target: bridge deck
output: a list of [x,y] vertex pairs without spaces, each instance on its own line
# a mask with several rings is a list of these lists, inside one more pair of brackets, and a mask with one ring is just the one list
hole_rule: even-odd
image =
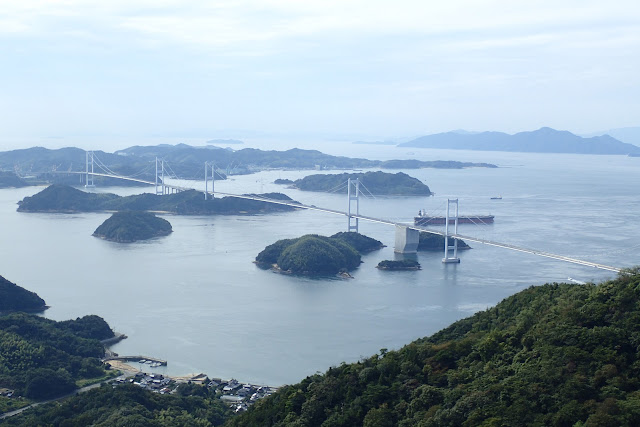
[[[494,241],[463,235],[450,233],[449,237],[456,238],[478,243],[531,254],[585,266],[616,272],[621,272],[621,268],[578,259],[552,253]],[[270,199],[254,195],[242,195],[230,193],[218,192],[208,192],[208,194],[213,195],[233,197],[289,206],[301,209],[313,210],[343,216],[350,216],[347,212],[326,208],[279,200]],[[397,222],[381,218],[377,218],[363,215],[350,214],[352,218],[356,218],[371,222],[395,226],[404,227],[437,235],[446,236],[445,232],[435,230],[420,226]],[[152,185],[156,183],[135,178],[126,177],[100,173],[92,173],[93,175],[98,176],[117,178]],[[177,186],[165,184],[165,187],[173,188],[180,191],[191,190],[195,188]]]

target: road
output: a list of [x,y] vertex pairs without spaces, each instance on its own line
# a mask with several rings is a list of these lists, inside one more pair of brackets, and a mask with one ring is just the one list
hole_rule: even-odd
[[116,377],[112,378],[102,381],[98,383],[87,386],[74,390],[74,392],[58,397],[44,401],[34,403],[25,407],[12,411],[4,413],[0,415],[0,420],[14,416],[19,414],[28,409],[44,404],[65,399],[72,396],[82,393],[86,392],[95,388],[100,387],[104,383],[110,382],[114,381],[118,379],[124,379],[132,375],[126,373]]

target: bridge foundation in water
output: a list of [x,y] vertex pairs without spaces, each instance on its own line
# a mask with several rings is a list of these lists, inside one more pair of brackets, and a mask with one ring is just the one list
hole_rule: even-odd
[[393,252],[403,254],[417,253],[417,250],[419,242],[419,231],[414,229],[409,228],[400,226],[396,226],[395,243]]

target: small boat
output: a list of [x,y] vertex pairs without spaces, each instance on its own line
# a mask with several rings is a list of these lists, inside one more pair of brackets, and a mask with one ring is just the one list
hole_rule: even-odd
[[501,200],[502,198],[502,196],[494,196],[489,199],[493,200]]

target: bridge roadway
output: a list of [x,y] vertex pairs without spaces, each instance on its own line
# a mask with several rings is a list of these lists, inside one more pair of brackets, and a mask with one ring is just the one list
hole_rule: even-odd
[[[449,237],[526,253],[571,263],[601,269],[618,273],[623,269],[620,268],[578,259],[552,253],[504,243],[458,234],[449,233]],[[343,211],[291,202],[266,198],[255,195],[242,195],[230,193],[218,192],[207,192],[212,195],[219,195],[259,201],[289,206],[301,209],[313,210],[347,217],[349,214]],[[399,222],[352,213],[350,217],[360,219],[365,221],[407,228],[438,235],[445,236],[445,232]],[[100,173],[93,173],[93,175],[122,179],[152,185],[156,183],[139,179]],[[165,184],[165,186],[180,191],[192,190],[195,188]]]

